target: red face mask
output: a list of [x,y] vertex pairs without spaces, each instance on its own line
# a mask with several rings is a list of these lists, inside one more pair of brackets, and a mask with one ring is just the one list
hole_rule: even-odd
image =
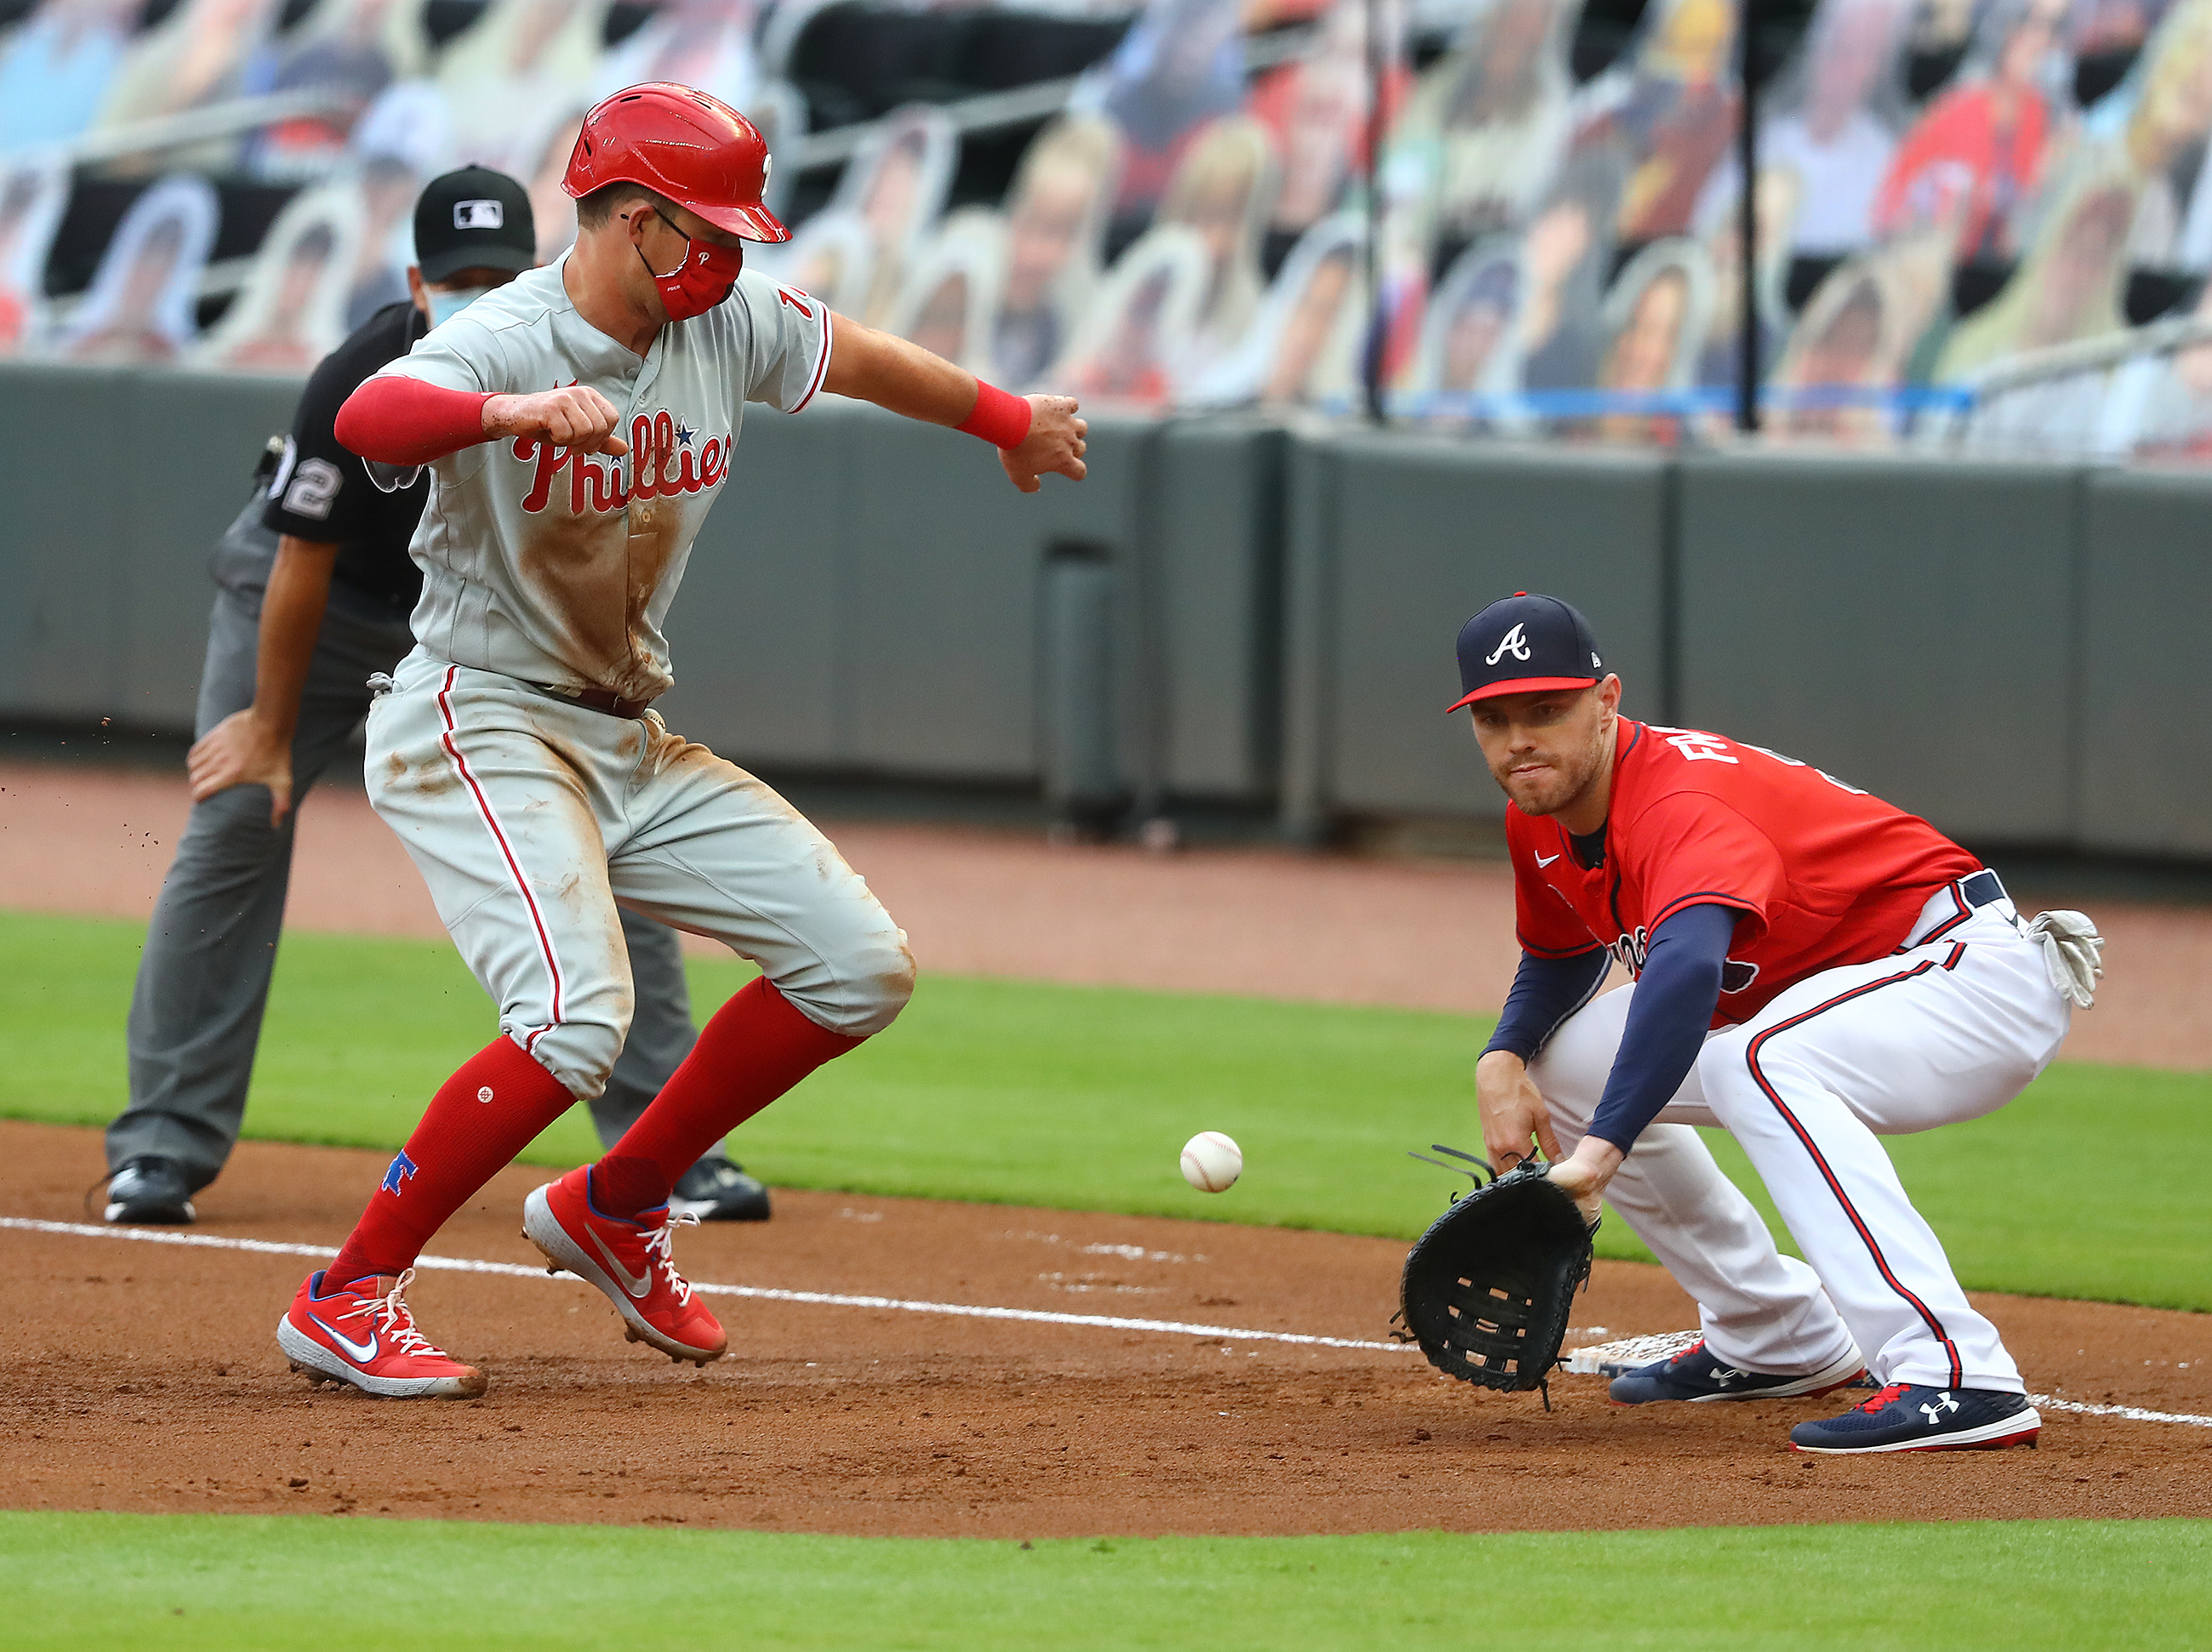
[[672,321],[681,321],[702,314],[727,299],[743,267],[743,248],[686,239],[686,255],[676,270],[665,276],[653,271],[640,247],[639,253],[660,295],[666,314]]

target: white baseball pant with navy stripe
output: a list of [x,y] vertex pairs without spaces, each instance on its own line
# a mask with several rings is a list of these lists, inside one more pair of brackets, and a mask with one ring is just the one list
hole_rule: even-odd
[[[1932,899],[1915,934],[1942,933],[1886,959],[1820,972],[1783,993],[1749,1022],[1711,1034],[1683,1088],[1637,1142],[1608,1188],[1607,1200],[1699,1305],[1706,1342],[1722,1361],[1755,1371],[1795,1375],[1821,1370],[1857,1345],[1878,1381],[2021,1392],[2024,1384],[1995,1327],[1968,1303],[1935,1232],[1912,1206],[1878,1139],[1978,1117],[2009,1102],[2053,1060],[2070,1025],[2070,1005],[2050,983],[2041,948],[2020,933],[2009,903],[2000,901],[1962,918],[1948,887]],[[1564,1023],[1529,1068],[1567,1152],[1587,1128],[1613,1065],[1634,987],[1604,993]],[[1810,1267],[1779,1254],[1753,1206],[1722,1174],[1691,1126],[1725,1127],[1743,1146]]]
[[826,837],[767,785],[703,747],[670,733],[656,713],[635,719],[605,714],[503,675],[442,661],[417,647],[368,713],[366,774],[370,799],[421,869],[441,917],[473,973],[500,1007],[500,1028],[583,1100],[599,1095],[622,1048],[635,999],[617,905],[724,942],[752,962],[811,1021],[856,1038],[887,1027],[911,995],[915,967],[902,932]]

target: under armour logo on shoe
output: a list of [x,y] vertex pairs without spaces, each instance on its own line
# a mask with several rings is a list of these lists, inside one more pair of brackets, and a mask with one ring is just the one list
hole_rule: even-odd
[[1926,1416],[1929,1427],[1939,1425],[1944,1412],[1961,1410],[1960,1405],[1948,1390],[1939,1394],[1936,1401],[1921,1405],[1918,1409]]
[[1747,1375],[1743,1370],[1717,1365],[1712,1373],[1712,1379],[1716,1386],[1724,1388],[1733,1382]]
[[397,1196],[403,1193],[403,1183],[405,1179],[417,1174],[418,1168],[404,1151],[397,1155],[388,1168],[381,1184],[382,1190],[389,1192]]
[[1522,623],[1516,623],[1504,635],[1496,649],[1486,659],[1485,665],[1495,666],[1503,656],[1510,653],[1518,660],[1527,662],[1531,657],[1530,650],[1525,639]]

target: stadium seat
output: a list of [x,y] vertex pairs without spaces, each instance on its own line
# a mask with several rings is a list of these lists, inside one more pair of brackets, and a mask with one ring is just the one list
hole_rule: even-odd
[[0,43],[0,155],[73,139],[92,125],[108,94],[127,50],[131,0],[42,0]]

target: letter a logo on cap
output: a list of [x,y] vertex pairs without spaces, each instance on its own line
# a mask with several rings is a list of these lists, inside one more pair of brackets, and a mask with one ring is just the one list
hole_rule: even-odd
[[1602,676],[1597,647],[1582,614],[1559,598],[1518,592],[1513,596],[1487,606],[1461,627],[1455,647],[1462,695],[1449,709],[1457,710],[1480,701],[1510,694],[1558,692],[1594,687]]
[[1532,657],[1523,633],[1523,624],[1516,622],[1506,633],[1492,653],[1487,657],[1484,664],[1495,666],[1504,654],[1510,653],[1518,660],[1527,662]]
[[479,198],[456,202],[453,208],[454,228],[463,230],[496,230],[504,227],[504,203],[498,199]]

